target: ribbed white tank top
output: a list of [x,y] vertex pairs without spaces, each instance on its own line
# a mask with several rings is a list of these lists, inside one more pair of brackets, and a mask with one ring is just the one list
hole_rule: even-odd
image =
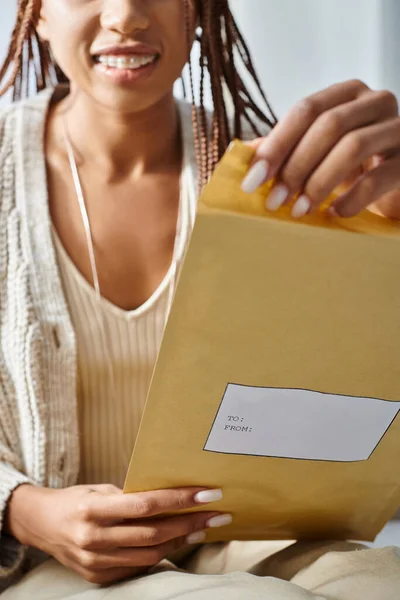
[[[78,399],[81,440],[81,457],[80,480],[81,484],[112,483],[122,488],[128,463],[138,431],[143,410],[166,321],[171,293],[171,286],[175,287],[177,278],[172,265],[161,284],[149,299],[138,310],[124,311],[104,298],[98,299],[93,288],[78,270],[67,253],[55,231],[53,231],[56,250],[64,290],[77,340],[78,356]],[[188,166],[186,165],[182,178],[180,207],[175,245],[175,257],[179,270],[190,235],[196,209],[196,198]],[[109,355],[112,359],[115,390],[114,396],[110,398],[110,371],[107,367],[107,345]],[[104,323],[108,339],[104,339]]]

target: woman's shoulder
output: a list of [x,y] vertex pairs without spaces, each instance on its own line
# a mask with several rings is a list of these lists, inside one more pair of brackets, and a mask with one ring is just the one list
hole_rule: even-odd
[[17,145],[16,140],[18,125],[17,127],[18,104],[13,104],[0,107],[0,216],[1,220],[0,225],[1,230],[4,225],[4,217],[6,209],[11,210],[15,202],[15,196],[14,192],[15,182],[16,149]]
[[[31,124],[36,121],[40,122],[44,120],[52,90],[46,90],[33,97],[16,102],[0,107],[0,176],[4,166],[4,159],[13,155],[18,141],[22,141],[26,142],[26,132],[23,124],[23,120]],[[33,140],[35,148],[40,148],[41,140]]]
[[16,122],[17,104],[12,104],[8,106],[4,106],[0,107],[0,166],[5,152],[9,148],[12,141],[15,136],[16,130]]

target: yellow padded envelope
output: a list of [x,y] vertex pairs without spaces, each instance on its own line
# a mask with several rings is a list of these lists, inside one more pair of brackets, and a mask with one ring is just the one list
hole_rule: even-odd
[[232,540],[323,538],[372,540],[400,506],[400,247],[400,226],[368,212],[349,220],[328,218],[323,210],[294,223],[286,207],[277,214],[266,213],[264,205],[271,183],[249,197],[239,187],[253,156],[251,149],[236,141],[222,160],[200,200],[197,219],[160,352],[125,485],[125,492],[197,485],[224,490],[224,500],[205,508],[233,513],[233,525],[208,532],[207,541]]

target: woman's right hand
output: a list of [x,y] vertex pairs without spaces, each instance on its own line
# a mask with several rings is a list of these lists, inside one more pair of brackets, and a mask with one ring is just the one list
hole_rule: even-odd
[[219,491],[206,491],[202,488],[186,488],[127,494],[111,485],[77,486],[59,490],[23,485],[16,489],[9,503],[7,519],[7,530],[23,544],[35,547],[56,558],[59,562],[78,573],[88,581],[97,584],[109,584],[136,575],[159,562],[169,554],[184,546],[201,540],[201,533],[205,528],[229,523],[229,515],[224,519],[218,512],[199,512],[160,518],[160,514],[192,508],[221,498]]

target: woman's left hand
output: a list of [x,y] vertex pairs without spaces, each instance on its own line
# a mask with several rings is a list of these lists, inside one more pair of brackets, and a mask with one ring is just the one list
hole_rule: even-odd
[[302,194],[292,208],[293,217],[298,218],[313,211],[341,184],[346,183],[345,190],[332,205],[333,212],[344,217],[354,216],[367,207],[374,204],[378,211],[390,218],[400,219],[400,127],[399,108],[395,95],[387,91],[374,91],[360,81],[355,80],[334,85],[299,102],[267,137],[254,140],[251,144],[256,150],[256,159],[243,183],[243,189],[249,193],[276,176],[277,183],[267,200],[267,208],[274,211],[298,193]]

